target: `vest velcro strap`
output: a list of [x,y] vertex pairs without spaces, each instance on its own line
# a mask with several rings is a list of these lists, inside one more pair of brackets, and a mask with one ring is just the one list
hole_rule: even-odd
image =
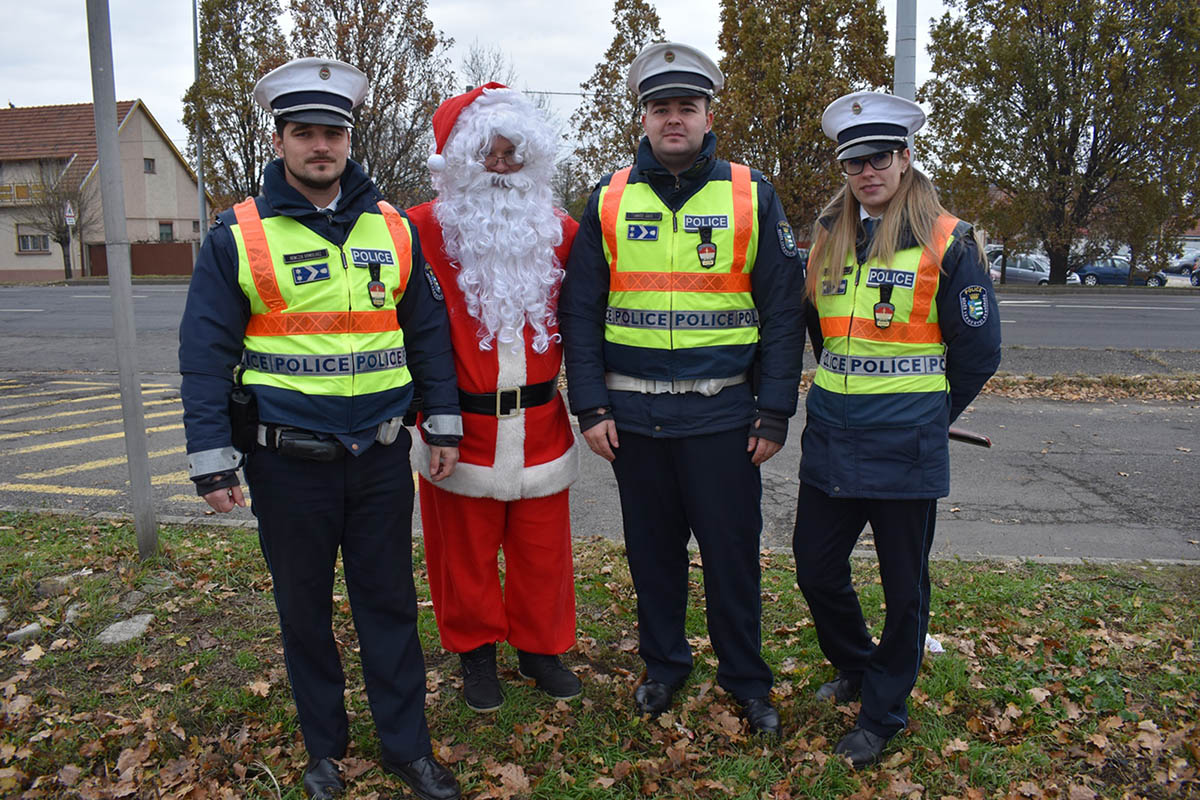
[[411,236],[400,214],[389,202],[380,200],[378,205],[386,224],[397,254],[399,273],[399,284],[393,293],[393,300],[398,299],[404,292],[411,274],[411,255],[412,249]]
[[393,331],[398,328],[396,313],[392,308],[366,311],[309,312],[274,313],[252,315],[246,329],[246,336],[283,336],[303,334],[346,333],[379,333]]
[[248,264],[259,297],[271,312],[279,312],[288,308],[280,292],[265,231],[254,198],[248,198],[234,206],[233,210],[246,250]]
[[942,336],[939,324],[922,321],[903,323],[892,322],[887,328],[879,328],[871,318],[855,317],[851,326],[851,317],[822,317],[820,321],[823,338],[829,339],[848,336],[859,339],[915,344],[919,343],[938,344],[942,342]]
[[601,214],[601,226],[610,257],[610,271],[615,275],[617,260],[617,243],[616,234],[620,203],[624,191],[631,173],[632,167],[627,167],[613,173],[604,196]]
[[736,293],[751,292],[751,275],[746,273],[690,273],[682,272],[670,273],[648,272],[613,272],[610,276],[610,292],[632,292],[637,291],[660,292],[676,291],[681,292]]
[[745,268],[748,250],[753,230],[753,208],[751,172],[748,166],[731,162],[731,175],[733,207],[734,244],[732,273],[741,273]]

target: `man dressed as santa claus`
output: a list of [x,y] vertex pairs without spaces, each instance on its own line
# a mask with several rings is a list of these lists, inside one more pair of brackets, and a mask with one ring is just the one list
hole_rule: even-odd
[[[577,476],[577,453],[567,411],[556,384],[563,354],[556,316],[558,290],[577,224],[554,206],[550,185],[557,135],[524,95],[494,82],[443,102],[432,118],[437,152],[428,159],[437,200],[407,210],[427,258],[426,277],[435,295],[445,296],[464,423],[456,473],[434,486],[428,475],[429,458],[423,442],[415,442],[412,461],[421,474],[419,492],[430,588],[443,647],[460,654],[465,700],[477,712],[495,711],[504,701],[497,673],[497,642],[508,641],[517,651],[520,675],[557,700],[578,696],[582,683],[558,658],[575,643],[575,605],[567,487]],[[501,585],[497,555],[504,550],[505,582]]]

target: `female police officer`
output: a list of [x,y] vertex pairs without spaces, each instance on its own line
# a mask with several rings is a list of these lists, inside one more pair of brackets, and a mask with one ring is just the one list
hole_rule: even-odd
[[[913,167],[906,139],[924,124],[925,115],[916,104],[884,93],[858,92],[838,98],[823,112],[822,131],[837,142],[837,154],[846,182],[822,212],[815,228],[806,288],[811,313],[818,313],[824,348],[807,402],[797,515],[793,541],[798,584],[811,608],[821,649],[839,673],[818,690],[818,698],[847,702],[862,695],[857,725],[834,748],[859,768],[877,760],[888,740],[907,725],[906,701],[919,670],[929,613],[928,559],[934,531],[937,498],[949,493],[948,428],[994,372],[1000,361],[1000,325],[992,287],[971,227],[945,212],[929,179]],[[886,618],[878,645],[872,643],[852,582],[848,557],[866,523],[871,523],[886,602]]]

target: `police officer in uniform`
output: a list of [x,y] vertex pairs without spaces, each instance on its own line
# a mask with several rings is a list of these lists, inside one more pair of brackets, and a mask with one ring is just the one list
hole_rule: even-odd
[[[799,585],[811,609],[822,652],[839,672],[816,692],[819,698],[846,702],[862,697],[856,725],[834,748],[859,768],[877,761],[887,742],[907,725],[906,703],[920,667],[929,613],[928,557],[933,539],[937,499],[949,492],[948,429],[995,371],[1000,361],[1000,322],[987,268],[971,226],[951,216],[940,204],[933,183],[913,166],[907,140],[925,122],[924,112],[913,102],[882,93],[858,92],[837,99],[823,112],[822,131],[837,143],[836,155],[847,181],[820,214],[808,265],[807,296],[818,317],[823,344],[812,388],[808,391],[797,514],[793,543]],[[878,645],[872,643],[851,578],[849,555],[868,521],[872,528],[886,604],[886,617]]]
[[739,700],[751,732],[779,735],[779,717],[768,697],[774,678],[760,654],[760,465],[780,450],[796,405],[804,341],[800,269],[794,239],[773,187],[756,170],[716,158],[710,100],[723,84],[722,72],[703,52],[682,43],[657,43],[644,48],[629,68],[628,84],[644,108],[644,132],[634,164],[603,179],[590,198],[568,262],[559,309],[572,407],[589,448],[612,463],[619,489],[627,554],[638,599],[639,651],[647,670],[633,697],[638,711],[655,715],[665,710],[692,670],[692,653],[685,635],[690,537],[695,534],[702,557],[710,639],[718,659],[717,682]]
[[386,769],[402,777],[421,798],[458,798],[457,779],[433,757],[424,713],[425,671],[418,635],[411,557],[413,486],[408,459],[410,436],[400,423],[417,386],[424,398],[434,481],[453,473],[461,427],[446,316],[426,274],[415,231],[348,156],[353,109],[367,94],[367,78],[350,64],[304,57],[283,65],[258,81],[254,99],[274,114],[276,159],[266,167],[262,194],[220,214],[198,257],[180,330],[180,368],[190,473],[200,495],[219,513],[245,504],[236,469],[243,465],[258,522],[261,548],[272,575],[288,673],[309,760],[302,782],[309,798],[330,798],[345,789],[335,761],[345,755],[348,733],[343,699],[345,680],[331,628],[333,573],[339,548],[361,651],[364,679]]

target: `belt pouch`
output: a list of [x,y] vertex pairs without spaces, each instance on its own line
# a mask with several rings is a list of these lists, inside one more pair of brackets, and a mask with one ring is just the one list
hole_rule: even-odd
[[279,430],[276,434],[276,451],[281,455],[312,461],[327,462],[339,459],[344,454],[344,449],[340,443],[334,440],[319,439],[312,434],[305,431],[291,430]]

